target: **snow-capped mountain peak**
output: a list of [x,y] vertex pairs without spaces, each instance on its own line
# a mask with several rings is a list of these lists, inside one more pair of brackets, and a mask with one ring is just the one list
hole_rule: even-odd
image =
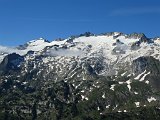
[[47,40],[43,38],[39,38],[39,39],[29,41],[28,43],[27,41],[27,44],[32,46],[39,45],[46,43],[49,43],[49,41],[47,41]]

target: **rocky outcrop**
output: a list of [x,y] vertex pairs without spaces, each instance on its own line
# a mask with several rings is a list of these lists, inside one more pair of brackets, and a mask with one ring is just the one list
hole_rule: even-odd
[[20,64],[24,61],[24,57],[21,56],[15,53],[11,53],[13,54],[10,54],[5,57],[0,65],[0,72],[1,74],[4,73],[14,70],[14,71],[19,70]]

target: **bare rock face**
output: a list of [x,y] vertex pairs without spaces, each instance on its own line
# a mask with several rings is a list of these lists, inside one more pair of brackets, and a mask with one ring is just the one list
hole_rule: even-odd
[[0,69],[1,73],[10,72],[8,71],[15,70],[19,70],[19,67],[24,60],[24,57],[21,56],[15,53],[13,53],[8,55],[3,59],[3,60],[0,65]]
[[139,58],[133,61],[132,68],[133,73],[138,74],[139,74],[146,70],[149,71],[151,71],[152,74],[157,75],[160,73],[160,64],[159,60],[156,59],[152,57],[139,57]]

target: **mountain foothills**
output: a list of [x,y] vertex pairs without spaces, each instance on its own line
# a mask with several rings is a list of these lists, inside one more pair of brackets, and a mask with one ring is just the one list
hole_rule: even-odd
[[72,36],[67,39],[58,39],[50,42],[42,38],[28,42],[26,44],[15,47],[10,47],[0,46],[0,119],[9,120],[159,120],[160,118],[160,42],[160,38],[148,38],[143,34],[138,33],[128,34],[117,32],[113,32],[96,35],[87,32],[77,36]]

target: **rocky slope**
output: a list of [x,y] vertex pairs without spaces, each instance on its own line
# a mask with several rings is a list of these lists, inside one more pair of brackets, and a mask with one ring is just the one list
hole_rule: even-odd
[[143,119],[153,120],[160,119],[160,49],[160,38],[156,38],[152,39],[148,38],[143,34],[134,33],[132,34],[127,34],[116,32],[107,33],[99,35],[95,35],[88,32],[77,36],[73,36],[65,40],[60,39],[50,42],[42,38],[28,42],[24,45],[21,45],[15,48],[11,48],[0,46],[0,114],[1,119],[15,120],[19,119],[30,120],[73,120],[98,120],[102,119],[111,120],[129,119],[134,120],[145,120]]

